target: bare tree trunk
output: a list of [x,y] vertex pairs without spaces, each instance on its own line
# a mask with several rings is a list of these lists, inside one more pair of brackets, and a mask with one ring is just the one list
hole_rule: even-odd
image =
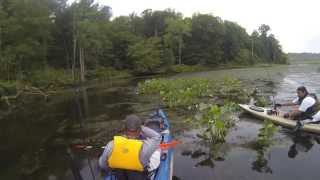
[[82,87],[81,89],[83,101],[83,103],[84,107],[83,105],[84,113],[84,118],[87,118],[89,115],[89,105],[88,101],[89,102],[88,98],[87,89],[86,87]]
[[84,54],[84,50],[83,48],[79,48],[79,54],[80,70],[80,78],[81,82],[84,82],[86,80],[85,77],[85,65]]
[[7,68],[7,80],[9,83],[10,79],[10,66],[8,62],[6,63],[7,67],[6,70]]
[[179,65],[183,64],[182,63],[182,56],[181,58],[182,54],[182,41],[180,38],[179,43]]
[[158,29],[157,25],[155,25],[154,34],[155,37],[158,37]]
[[74,82],[76,79],[76,58],[77,52],[76,54],[77,48],[77,32],[76,28],[77,26],[76,21],[76,17],[75,10],[77,9],[77,5],[76,8],[73,12],[73,25],[72,23],[73,29],[73,52],[72,67],[72,78]]
[[69,68],[73,69],[72,68],[71,66],[73,65],[70,66],[70,54],[67,43],[64,37],[63,39],[63,43],[65,51],[67,57],[66,58],[66,69],[71,69]]
[[74,78],[76,78],[75,73],[76,59],[76,47],[77,41],[75,36],[74,34],[73,41],[73,52],[72,67],[72,77],[73,81],[77,80]]
[[251,56],[253,60],[254,52],[254,43],[252,38],[251,41]]
[[0,27],[0,57],[1,57],[2,43],[2,35],[1,37],[2,33],[2,27]]

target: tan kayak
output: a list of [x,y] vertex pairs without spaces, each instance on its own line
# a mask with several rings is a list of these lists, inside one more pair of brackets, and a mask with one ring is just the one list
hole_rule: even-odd
[[[267,112],[268,108],[259,107],[250,105],[243,104],[239,104],[239,105],[242,109],[260,119],[265,120],[265,119],[270,120],[274,123],[288,128],[294,128],[296,125],[296,121],[294,120],[286,119],[280,116],[276,115],[268,115]],[[310,132],[320,134],[320,124],[305,124],[301,130],[308,132]]]

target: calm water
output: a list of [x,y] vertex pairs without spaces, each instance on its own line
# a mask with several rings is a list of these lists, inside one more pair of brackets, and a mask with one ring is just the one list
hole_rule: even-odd
[[[49,102],[45,102],[40,98],[36,100],[27,100],[23,104],[19,103],[16,109],[7,114],[1,113],[0,139],[2,146],[0,146],[0,179],[65,180],[72,180],[77,174],[88,180],[101,179],[101,175],[97,169],[96,162],[101,151],[98,147],[104,145],[113,135],[121,130],[122,126],[121,121],[127,114],[134,113],[145,116],[155,108],[159,102],[158,98],[150,99],[136,95],[136,85],[139,80],[102,83],[65,92],[50,98]],[[318,136],[307,134],[296,136],[286,129],[281,129],[274,137],[273,145],[261,155],[253,145],[257,139],[258,130],[262,127],[262,122],[245,114],[240,115],[235,127],[230,131],[224,144],[216,145],[205,144],[195,135],[200,131],[188,126],[184,121],[184,113],[168,111],[175,137],[183,142],[177,147],[175,153],[174,171],[175,179],[221,179],[225,180],[232,179],[291,179],[313,179],[320,178],[320,144]],[[180,74],[172,78],[191,77],[222,78],[226,76],[234,76],[240,78],[249,87],[258,87],[263,94],[274,96],[278,102],[290,100],[295,97],[295,88],[299,85],[305,85],[313,92],[320,93],[320,74],[318,70],[319,65],[311,65],[302,64],[287,66],[279,66],[271,68],[258,68],[226,70]],[[77,151],[71,148],[73,144],[82,144],[97,145],[95,149],[88,151]]]

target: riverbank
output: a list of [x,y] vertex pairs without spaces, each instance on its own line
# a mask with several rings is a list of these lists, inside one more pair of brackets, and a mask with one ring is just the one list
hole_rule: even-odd
[[[0,99],[10,96],[16,96],[19,91],[23,91],[25,89],[36,89],[40,90],[44,93],[48,91],[61,91],[77,86],[81,83],[79,79],[73,80],[72,76],[72,72],[70,70],[54,69],[50,68],[47,69],[36,71],[25,77],[20,80],[12,81],[0,81]],[[135,74],[127,70],[117,70],[113,68],[99,68],[95,70],[91,70],[87,72],[86,79],[86,84],[108,81],[113,80],[125,79],[138,78],[146,78],[156,76],[160,76],[175,75],[181,73],[224,70],[230,69],[253,68],[271,67],[288,66],[283,64],[265,64],[243,65],[234,65],[230,64],[228,65],[221,65],[213,67],[212,66],[194,65],[177,65],[171,66],[165,69],[162,69],[152,74]]]

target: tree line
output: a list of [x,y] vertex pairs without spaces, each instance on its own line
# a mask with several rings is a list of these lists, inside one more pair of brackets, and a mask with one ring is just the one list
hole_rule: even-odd
[[191,65],[203,65],[215,67],[226,64],[239,64],[250,65],[256,63],[287,63],[287,58],[281,48],[280,43],[270,31],[270,27],[263,24],[255,31],[250,36],[244,28],[234,22],[223,20],[219,17],[208,14],[195,14],[191,17],[185,17],[180,13],[170,9],[161,11],[145,10],[140,14],[132,13],[127,16],[112,17],[112,7],[99,5],[92,0],[80,0],[68,5],[66,0],[0,0],[0,80],[15,80],[25,78],[36,71],[50,68],[68,70],[74,79],[86,80],[87,72],[104,67],[111,67],[118,70],[127,70],[139,74],[154,73],[161,69],[180,64]]

